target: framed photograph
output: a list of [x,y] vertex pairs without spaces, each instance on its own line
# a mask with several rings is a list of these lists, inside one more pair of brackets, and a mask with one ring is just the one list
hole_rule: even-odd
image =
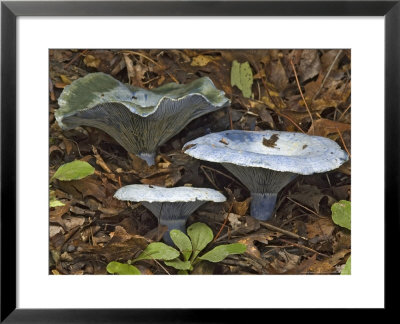
[[1,7],[1,321],[7,323],[34,322],[182,322],[234,321],[234,316],[246,309],[259,312],[273,308],[392,308],[387,282],[394,279],[389,266],[394,245],[388,241],[398,233],[398,204],[400,8],[399,1],[183,1],[67,2],[3,1]]

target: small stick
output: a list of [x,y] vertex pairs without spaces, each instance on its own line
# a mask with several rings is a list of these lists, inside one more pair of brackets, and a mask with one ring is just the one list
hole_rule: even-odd
[[[151,257],[151,260],[154,260],[169,276],[170,274],[166,268],[157,260],[150,255],[149,255],[146,253],[145,253],[146,255]],[[143,250],[142,252],[144,252]]]
[[[302,91],[301,88],[298,78],[296,70],[294,64],[292,60],[290,60],[291,65],[294,73],[297,84],[299,90],[304,103],[310,117],[311,121],[311,127],[313,127],[313,123],[314,123],[312,115],[307,103],[305,99]],[[313,130],[313,135],[314,133],[314,128],[312,128]]]
[[340,137],[344,147],[346,151],[350,158],[351,158],[351,154],[350,154],[349,150],[348,150],[343,138],[341,133],[339,129],[337,128],[336,128]]
[[307,210],[308,211],[309,211],[315,215],[321,218],[323,218],[323,217],[311,209],[310,209],[307,207],[288,197],[286,197],[286,198],[294,203],[299,206]]
[[343,118],[347,111],[351,108],[351,104],[350,104],[341,115],[338,119],[339,122],[342,118]]
[[213,243],[215,243],[221,233],[227,222],[229,217],[229,215],[233,207],[233,201],[230,206],[226,216],[224,222],[221,227],[219,231],[216,235],[214,239],[213,238]]
[[214,187],[216,190],[220,190],[215,183],[204,169],[203,166],[200,166],[200,168],[203,172],[207,178]]
[[[305,133],[301,128],[301,127],[294,122],[290,117],[282,113],[272,109],[277,115],[278,115],[287,119],[298,129],[303,133],[305,134]],[[266,106],[266,107],[270,109],[264,102],[257,100],[254,99],[254,101],[255,101]]]
[[242,187],[243,188],[247,190],[249,190],[245,187],[239,182],[237,180],[222,172],[213,168],[203,165],[201,165],[200,168],[203,169],[203,168],[211,170],[219,174],[220,174],[236,183]]
[[56,97],[55,97],[53,84],[50,77],[49,78],[49,86],[50,94],[50,98],[52,101],[56,101]]
[[280,228],[265,222],[260,221],[260,224],[268,229],[275,231],[277,231],[281,233],[297,239],[301,239],[307,241],[309,240],[307,238],[303,237],[291,232]]
[[[302,217],[307,216],[309,217],[310,215],[306,213],[298,215],[286,220],[285,222],[281,223],[281,226],[283,226],[289,223],[294,220]],[[315,216],[310,216],[313,217]]]
[[121,188],[122,187],[121,178],[122,177],[118,176],[118,180],[119,188]]
[[76,54],[72,60],[65,65],[64,64],[64,69],[66,69],[80,57],[84,55],[89,51],[87,50],[85,50],[81,52]]
[[329,257],[328,255],[321,253],[311,248],[307,247],[303,245],[288,241],[284,239],[278,239],[281,241],[288,244],[301,248],[310,252],[316,253],[320,255],[325,257]]
[[233,127],[233,123],[231,115],[231,108],[229,105],[228,109],[228,113],[230,125],[230,129],[232,130],[234,129]]

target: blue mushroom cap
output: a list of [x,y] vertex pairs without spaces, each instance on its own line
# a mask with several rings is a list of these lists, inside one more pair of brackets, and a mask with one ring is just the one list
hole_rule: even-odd
[[209,134],[186,143],[183,148],[186,154],[202,160],[220,163],[239,179],[250,191],[252,198],[250,212],[252,216],[260,220],[267,220],[272,216],[278,192],[290,182],[299,174],[307,175],[315,173],[320,173],[335,169],[348,160],[348,155],[333,141],[327,138],[299,133],[284,132],[268,130],[259,132],[238,130],[228,130],[222,132]]
[[238,166],[262,168],[277,171],[306,175],[325,172],[337,168],[348,160],[348,155],[340,147],[336,142],[327,138],[316,136],[312,136],[301,133],[275,131],[271,130],[259,131],[228,130],[220,132],[209,134],[189,142],[184,145],[183,149],[185,153],[195,158],[212,162],[233,164]]

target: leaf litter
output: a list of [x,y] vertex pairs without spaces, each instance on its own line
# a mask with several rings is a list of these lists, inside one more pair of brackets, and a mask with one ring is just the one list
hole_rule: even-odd
[[[216,264],[204,261],[196,265],[193,274],[338,274],[345,266],[351,251],[350,231],[335,224],[332,220],[331,208],[334,203],[343,200],[351,200],[351,165],[350,161],[330,173],[299,177],[280,192],[273,218],[264,225],[249,216],[250,195],[245,187],[220,165],[200,162],[190,158],[181,151],[183,144],[199,136],[228,129],[265,130],[300,132],[332,138],[351,155],[351,50],[324,49],[242,50],[196,49],[176,50],[106,49],[74,50],[49,50],[50,71],[49,76],[49,126],[50,132],[49,155],[49,180],[61,165],[78,160],[87,162],[95,172],[83,178],[67,181],[55,179],[51,182],[52,200],[64,203],[49,208],[49,224],[50,274],[107,274],[106,266],[111,261],[126,263],[139,255],[149,243],[160,241],[166,228],[158,225],[157,219],[139,203],[135,204],[118,201],[112,197],[117,189],[127,184],[140,183],[170,187],[184,185],[217,188],[229,198],[225,204],[206,203],[188,219],[187,226],[202,221],[212,228],[214,235],[219,234],[215,244],[243,243],[248,247],[244,255],[233,255]],[[58,106],[57,99],[64,87],[76,79],[93,72],[105,72],[125,83],[151,89],[170,82],[187,83],[199,77],[208,76],[231,100],[231,106],[194,120],[159,149],[154,166],[150,167],[140,159],[128,153],[108,135],[97,129],[82,126],[69,131],[61,131],[53,115]],[[141,260],[136,264],[142,274],[166,274],[154,260]],[[265,138],[264,145],[274,148],[275,138]],[[170,274],[177,274],[174,268],[166,266]]]

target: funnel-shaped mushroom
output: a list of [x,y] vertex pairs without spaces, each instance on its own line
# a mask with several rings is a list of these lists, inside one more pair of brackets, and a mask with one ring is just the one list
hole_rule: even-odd
[[158,218],[160,224],[168,226],[168,230],[164,235],[164,241],[172,245],[169,233],[171,229],[178,229],[185,232],[185,224],[187,219],[195,210],[208,201],[218,202],[222,202],[226,201],[225,196],[213,189],[204,188],[184,187],[167,188],[142,184],[133,184],[118,189],[114,196],[116,199],[127,201],[140,202]]
[[299,174],[306,175],[325,172],[337,168],[348,159],[348,155],[333,141],[327,138],[299,133],[272,131],[262,131],[258,132],[238,130],[230,130],[211,134],[196,139],[185,144],[183,148],[186,154],[198,159],[220,163],[239,179],[250,191],[252,198],[250,210],[251,215],[260,220],[267,220],[272,216],[278,192]]
[[229,104],[229,100],[224,96],[224,92],[216,89],[212,81],[206,77],[200,78],[186,85],[171,83],[162,86],[156,89],[150,90],[143,89],[124,84],[104,73],[92,73],[73,82],[64,89],[58,100],[60,108],[56,111],[55,116],[58,123],[63,129],[70,129],[82,125],[96,127],[106,132],[128,151],[142,158],[150,165],[154,164],[154,159],[157,148],[183,129],[189,122],[198,117],[226,106]]

